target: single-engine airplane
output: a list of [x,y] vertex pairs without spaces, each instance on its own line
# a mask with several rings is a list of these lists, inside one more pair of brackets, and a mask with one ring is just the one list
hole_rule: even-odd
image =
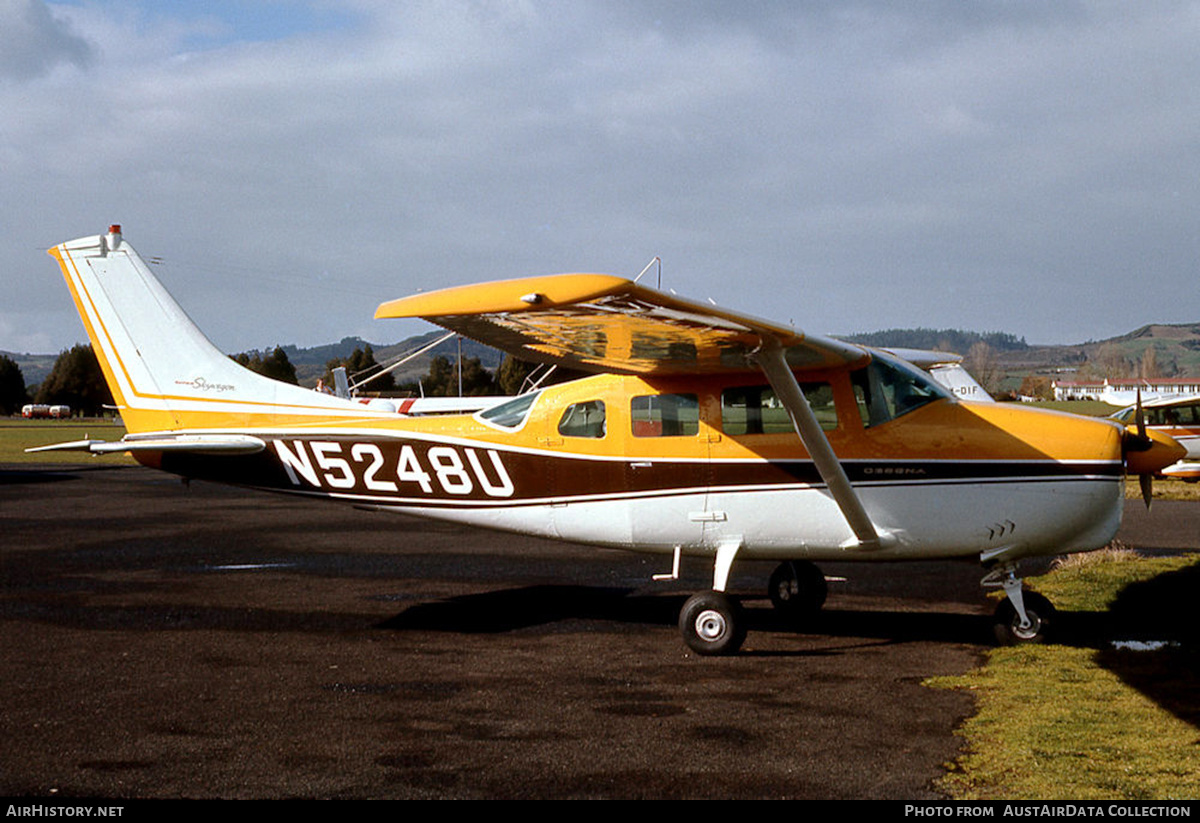
[[987,571],[983,583],[1004,588],[995,623],[1002,643],[1041,640],[1054,612],[1044,597],[1023,592],[1016,561],[1026,557],[1097,549],[1109,542],[1121,521],[1124,474],[1153,473],[1179,459],[1184,449],[1156,431],[1138,432],[1113,421],[958,400],[921,370],[894,356],[667,294],[615,276],[579,274],[529,278],[446,289],[383,303],[376,318],[421,317],[525,359],[595,372],[592,376],[530,392],[470,415],[423,417],[376,411],[346,399],[272,381],[240,367],[204,338],[113,225],[107,234],[65,242],[49,251],[58,261],[129,432],[121,442],[79,441],[44,448],[132,453],[140,463],[176,474],[534,535],[671,556],[674,579],[685,556],[713,563],[712,588],[686,600],[679,626],[686,643],[699,654],[732,654],[745,638],[740,602],[725,593],[732,565],[741,560],[778,560],[767,591],[775,607],[796,618],[822,606],[826,581],[813,562],[977,558]]
[[1187,482],[1200,482],[1200,395],[1167,395],[1149,399],[1124,409],[1111,416],[1126,425],[1134,424],[1139,413],[1139,404],[1143,411],[1145,424],[1150,430],[1170,436],[1186,449],[1186,453],[1180,461],[1160,470],[1162,476],[1183,480]]

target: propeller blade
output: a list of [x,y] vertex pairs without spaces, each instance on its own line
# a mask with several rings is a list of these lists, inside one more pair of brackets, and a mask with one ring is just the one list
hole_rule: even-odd
[[[1147,443],[1145,417],[1142,402],[1140,386],[1136,392],[1135,417],[1137,435],[1140,441]],[[1153,474],[1139,474],[1139,484],[1144,503],[1149,511],[1152,501],[1152,494]]]
[[1136,393],[1135,419],[1139,438],[1146,438],[1146,433],[1145,417],[1142,403],[1141,394],[1139,386]]

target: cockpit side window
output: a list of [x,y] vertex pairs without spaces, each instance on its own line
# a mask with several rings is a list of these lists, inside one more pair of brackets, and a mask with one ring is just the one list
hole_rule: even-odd
[[[1194,425],[1200,421],[1200,404],[1177,404],[1164,407],[1153,407],[1143,409],[1147,425],[1162,426],[1181,426]],[[1125,420],[1132,420],[1134,416],[1133,412],[1125,416]]]
[[852,374],[852,383],[864,426],[869,427],[881,425],[938,399],[949,399],[953,396],[925,373],[910,364],[872,351],[872,362],[866,367]]
[[[766,385],[727,388],[722,393],[722,431],[732,436],[759,434],[791,433],[795,431],[790,415],[771,387]],[[830,431],[838,429],[838,417],[830,384],[822,382],[801,383],[801,388],[823,430]]]
[[594,400],[585,402],[572,404],[564,412],[558,424],[558,432],[564,436],[592,438],[603,438],[606,433],[606,411],[604,401]]
[[631,401],[632,434],[636,437],[688,436],[698,435],[699,429],[699,409],[698,396],[694,394],[663,394],[633,397]]

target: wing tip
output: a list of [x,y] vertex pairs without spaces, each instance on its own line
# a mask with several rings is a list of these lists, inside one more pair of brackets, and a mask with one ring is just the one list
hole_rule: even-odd
[[502,280],[451,287],[404,297],[382,303],[377,308],[374,317],[380,319],[421,317],[425,318],[538,310],[582,302],[622,291],[634,284],[626,278],[604,274],[574,273]]

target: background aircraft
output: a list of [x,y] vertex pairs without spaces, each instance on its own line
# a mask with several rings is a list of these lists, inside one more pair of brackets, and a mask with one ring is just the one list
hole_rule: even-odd
[[888,347],[883,350],[914,364],[928,371],[935,381],[946,388],[958,399],[977,402],[995,402],[994,398],[979,384],[963,365],[961,355],[948,352],[932,351]]
[[[1192,482],[1200,482],[1200,395],[1177,395],[1153,398],[1140,403],[1144,413],[1145,425],[1150,429],[1170,436],[1186,449],[1186,454],[1180,461],[1162,469],[1160,475]],[[1111,417],[1127,425],[1135,423],[1138,407],[1134,404],[1116,413]]]
[[1183,449],[1160,433],[1133,431],[1117,423],[995,404],[962,402],[920,370],[893,356],[649,289],[625,279],[603,275],[563,275],[459,287],[384,303],[376,317],[422,317],[528,360],[590,371],[596,375],[522,395],[472,415],[417,417],[372,410],[351,400],[272,381],[242,368],[214,347],[187,318],[114,225],[107,234],[64,243],[49,252],[58,260],[130,434],[117,444],[91,440],[50,446],[102,453],[129,450],[140,462],[177,474],[571,541],[668,555],[675,579],[684,560],[712,564],[712,587],[689,598],[680,615],[680,631],[690,647],[703,654],[733,653],[745,638],[740,602],[726,592],[732,564],[750,559],[777,562],[767,590],[775,607],[798,619],[824,603],[826,582],[813,561],[975,558],[1007,596],[996,612],[997,637],[1006,643],[1042,639],[1054,612],[1044,598],[1023,591],[1016,564],[1023,557],[1096,549],[1108,543],[1121,521],[1124,472],[1153,473],[1182,457]]

